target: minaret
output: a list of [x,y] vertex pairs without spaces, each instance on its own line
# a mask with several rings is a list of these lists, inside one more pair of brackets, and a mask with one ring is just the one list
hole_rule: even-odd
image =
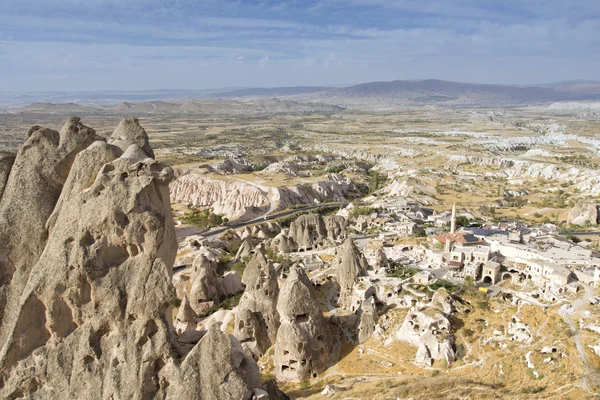
[[451,223],[451,234],[455,234],[456,232],[456,203],[454,203],[453,206],[452,210]]

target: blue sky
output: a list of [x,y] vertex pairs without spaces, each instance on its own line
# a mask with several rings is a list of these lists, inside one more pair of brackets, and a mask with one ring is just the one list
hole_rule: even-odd
[[288,1],[168,0],[0,0],[0,91],[95,90],[137,90],[167,88],[199,89],[238,86],[279,86],[348,84],[381,80],[429,78],[488,83],[541,83],[574,79],[600,80],[600,0],[294,0]]

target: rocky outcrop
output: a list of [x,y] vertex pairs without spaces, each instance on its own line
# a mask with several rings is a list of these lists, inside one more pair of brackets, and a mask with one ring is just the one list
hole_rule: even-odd
[[290,270],[287,280],[282,286],[277,308],[281,318],[281,325],[277,334],[274,357],[276,378],[282,381],[301,381],[309,378],[313,378],[326,369],[331,360],[333,347],[333,340],[331,328],[321,313],[313,286],[303,269],[294,264]]
[[289,178],[298,177],[302,177],[306,175],[302,174],[295,165],[286,163],[281,163],[277,162],[270,165],[260,172],[261,175],[283,175]]
[[190,303],[191,307],[197,315],[203,315],[212,307],[220,303],[225,298],[225,293],[221,281],[221,277],[217,272],[217,267],[216,262],[212,262],[205,254],[200,254],[194,261],[192,268],[195,274],[189,295]]
[[237,252],[235,258],[237,260],[241,260],[246,257],[250,257],[254,251],[252,246],[248,238],[245,238],[242,243]]
[[2,194],[11,169],[15,159],[15,154],[7,151],[0,151],[0,199],[2,198]]
[[302,250],[308,250],[322,245],[326,243],[330,244],[334,244],[345,239],[347,235],[346,225],[346,221],[343,217],[335,215],[324,217],[317,214],[303,214],[290,224],[288,236],[296,245],[297,249]]
[[[29,204],[27,198],[49,201],[44,219],[38,210],[27,210],[28,219],[23,221],[28,237],[41,238],[41,251],[21,243],[30,253],[9,252],[3,262],[10,262],[15,272],[11,285],[22,279],[23,284],[8,294],[6,312],[0,327],[0,398],[64,399],[151,398],[176,399],[249,399],[260,385],[258,367],[251,357],[246,356],[238,342],[215,326],[195,345],[188,349],[175,339],[171,323],[174,289],[170,282],[176,246],[168,189],[174,171],[152,159],[138,144],[133,144],[119,157],[98,167],[93,160],[103,160],[81,153],[75,158],[79,146],[95,137],[93,131],[80,125],[78,119],[71,119],[61,133],[39,128],[34,129],[17,157],[0,207],[3,218],[7,210],[22,210],[14,202]],[[116,146],[95,144],[91,151],[104,153],[105,160],[122,151]],[[47,231],[45,224],[60,195],[61,202]],[[59,193],[64,182],[66,191]],[[3,236],[7,233],[3,220]]]
[[584,200],[576,204],[569,212],[567,222],[572,225],[577,225],[584,226],[588,225],[595,226],[598,224],[599,213],[598,215],[598,205],[594,201],[588,200]]
[[358,342],[362,344],[363,343],[373,336],[378,320],[378,312],[375,303],[374,297],[370,297],[370,298],[362,302],[361,306],[358,313],[360,319],[358,327]]
[[296,242],[292,239],[287,236],[282,232],[279,234],[269,242],[269,247],[273,250],[279,253],[287,253],[297,251],[298,249]]
[[266,192],[255,186],[241,182],[216,180],[209,177],[189,173],[179,177],[170,185],[171,193],[171,199],[175,202],[187,204],[197,207],[212,208],[215,213],[224,215],[231,220],[245,221],[264,214],[270,209],[271,204]]
[[14,309],[17,304],[5,303],[9,297],[16,299],[8,293],[13,292],[17,295],[22,292],[32,267],[37,261],[45,246],[48,235],[45,225],[57,202],[76,155],[101,137],[96,135],[94,130],[81,124],[79,118],[68,118],[60,132],[37,126],[30,128],[27,133],[27,138],[17,154],[9,174],[0,203],[0,269],[0,321],[6,308]]
[[349,197],[360,196],[360,192],[355,182],[351,179],[339,174],[328,174],[323,181],[292,186],[270,187],[233,180],[229,181],[214,179],[207,175],[194,174],[188,171],[180,176],[170,185],[171,191],[171,197],[174,202],[186,204],[201,208],[212,208],[215,213],[222,214],[230,220],[243,221],[258,217],[270,211],[282,210],[297,204],[313,204],[328,201],[344,201]]
[[[242,277],[242,282],[246,287],[237,308],[236,321],[236,327],[244,317],[245,309],[255,314],[257,320],[266,326],[268,332],[269,346],[274,343],[280,323],[280,317],[277,311],[277,304],[279,293],[279,289],[276,272],[272,263],[266,259],[263,248],[258,248],[252,259],[247,264]],[[259,338],[256,336],[256,342],[259,343]],[[238,339],[244,340],[244,337],[238,337]],[[260,333],[257,329],[256,334]]]
[[339,302],[341,308],[350,309],[354,292],[354,287],[360,276],[365,276],[369,266],[364,256],[356,246],[351,238],[348,238],[340,250],[337,257],[337,262],[338,266],[336,271],[337,281],[340,286],[340,297]]
[[376,269],[380,269],[383,268],[385,269],[389,267],[389,261],[385,252],[383,249],[379,249],[376,255],[375,266],[376,264]]
[[211,170],[215,172],[220,172],[228,175],[231,174],[237,174],[249,172],[253,171],[254,167],[251,161],[246,158],[242,157],[236,158],[228,158],[220,163],[210,165]]
[[444,288],[439,288],[434,294],[430,303],[431,306],[439,309],[445,313],[449,315],[456,311],[455,301],[452,295]]
[[[448,311],[454,310],[448,297],[448,293],[441,289],[439,296],[434,295],[432,302],[426,305],[418,305],[410,310],[401,326],[395,334],[395,339],[407,342],[417,347],[416,362],[430,366],[434,360],[445,360],[450,366],[456,359],[456,347],[453,332],[453,328],[450,319],[450,314],[440,310],[440,306]],[[389,340],[386,344],[390,344]]]
[[218,324],[213,324],[206,334],[187,356],[181,365],[181,371],[175,385],[171,384],[167,390],[167,397],[173,399],[226,399],[230,400],[239,399],[250,400],[253,396],[256,388],[260,388],[260,376],[257,364],[250,356],[246,354],[240,344],[236,339],[220,330]]
[[195,330],[197,325],[197,315],[190,305],[189,301],[187,296],[184,296],[182,300],[177,314],[174,323],[174,327],[177,333],[181,334],[187,331]]
[[122,120],[110,137],[108,143],[118,147],[124,151],[134,144],[141,148],[148,157],[154,158],[154,153],[149,143],[148,135],[144,129],[139,123],[138,118],[129,118]]
[[260,358],[272,344],[269,335],[268,328],[264,320],[261,316],[260,312],[253,312],[247,308],[242,308],[236,315],[235,325],[233,334],[240,342],[245,351],[249,354],[256,360]]

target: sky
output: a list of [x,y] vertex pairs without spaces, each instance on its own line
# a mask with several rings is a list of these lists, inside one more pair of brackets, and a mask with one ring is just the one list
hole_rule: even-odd
[[78,91],[103,90],[198,89],[233,87],[256,87],[342,85],[374,81],[432,78],[466,82],[528,84],[545,83],[576,79],[600,80],[600,0],[293,0],[287,1],[201,0],[0,0],[0,91]]

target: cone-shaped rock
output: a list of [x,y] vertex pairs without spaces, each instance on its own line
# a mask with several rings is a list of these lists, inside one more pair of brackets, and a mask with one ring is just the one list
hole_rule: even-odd
[[135,144],[141,148],[147,156],[154,158],[154,154],[152,149],[150,146],[147,134],[143,127],[140,126],[138,118],[129,118],[122,120],[109,139],[108,143],[120,147],[124,152],[130,145]]
[[291,268],[287,279],[282,288],[277,308],[281,316],[281,325],[277,334],[274,359],[277,379],[284,381],[299,381],[314,377],[326,369],[331,357],[332,349],[332,335],[329,325],[321,313],[313,286],[303,269],[294,264]]
[[363,301],[359,310],[359,315],[360,319],[358,329],[358,339],[359,343],[363,343],[367,340],[373,335],[378,319],[378,314],[374,298],[370,297],[369,299]]
[[248,310],[256,314],[259,319],[263,321],[268,330],[269,345],[274,343],[279,325],[279,315],[277,311],[277,305],[279,290],[277,279],[277,275],[272,263],[266,259],[263,249],[259,247],[251,260],[248,262],[243,274],[242,281],[246,288],[237,308],[238,312],[236,316],[236,325],[243,318],[241,314],[244,310]]
[[249,309],[243,308],[237,313],[233,335],[238,339],[247,353],[252,355],[257,360],[264,354],[271,344],[268,334],[268,329],[264,320],[259,312],[253,312]]
[[197,315],[191,307],[187,296],[184,296],[183,300],[182,300],[176,317],[174,322],[174,326],[178,334],[182,334],[182,333],[187,331],[196,329],[196,321]]
[[[81,124],[79,118],[71,117],[67,121],[60,132],[36,126],[29,129],[26,140],[18,152],[9,173],[0,202],[0,323],[5,310],[15,310],[16,304],[7,303],[11,291],[17,294],[22,292],[32,267],[37,261],[45,246],[48,234],[45,225],[57,202],[76,155],[96,140],[101,140],[94,130]],[[0,341],[3,335],[0,331]]]
[[244,239],[236,254],[236,255],[235,259],[240,260],[243,258],[252,254],[253,248],[248,238]]

